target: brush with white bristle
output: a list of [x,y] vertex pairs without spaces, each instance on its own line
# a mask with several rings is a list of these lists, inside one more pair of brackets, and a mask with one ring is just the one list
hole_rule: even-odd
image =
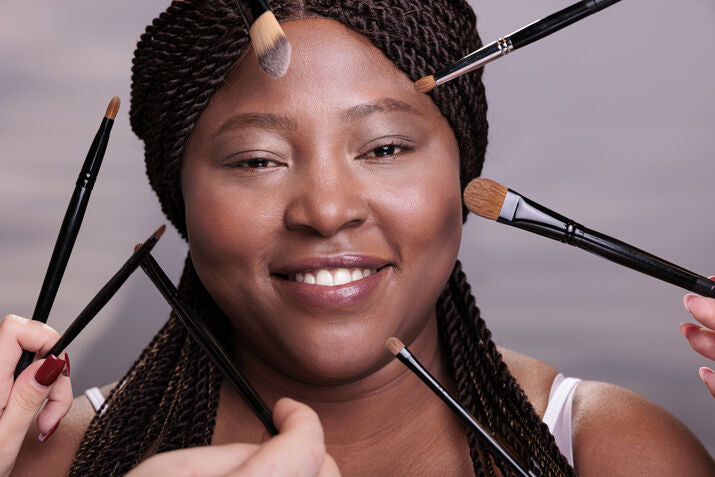
[[519,228],[575,246],[619,264],[704,296],[715,298],[715,282],[619,240],[583,226],[543,206],[504,186],[486,178],[477,178],[470,182],[464,191],[464,203],[470,211],[482,217]]
[[238,9],[249,29],[249,35],[261,69],[271,77],[279,78],[285,75],[290,64],[291,52],[291,47],[284,32],[275,16],[264,0],[247,0],[253,19],[252,24],[248,21],[240,4],[238,4]]

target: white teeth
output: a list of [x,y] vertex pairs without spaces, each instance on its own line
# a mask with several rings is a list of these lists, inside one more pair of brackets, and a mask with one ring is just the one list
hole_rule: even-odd
[[334,281],[333,276],[328,270],[322,269],[317,272],[316,278],[316,284],[326,286],[334,286]]
[[343,268],[339,268],[334,274],[334,285],[340,285],[348,283],[352,281],[352,279],[350,271]]
[[337,269],[322,269],[311,272],[297,273],[289,279],[293,281],[324,286],[336,286],[345,284],[360,280],[376,273],[376,269],[355,269],[339,268]]

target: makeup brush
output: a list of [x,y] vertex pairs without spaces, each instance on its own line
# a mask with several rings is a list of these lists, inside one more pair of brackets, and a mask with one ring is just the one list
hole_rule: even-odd
[[508,462],[518,475],[525,476],[536,476],[530,471],[526,471],[492,435],[489,431],[485,428],[444,389],[436,379],[425,369],[400,340],[395,337],[390,337],[387,341],[386,346],[390,352],[394,355],[423,381],[460,419],[469,428],[476,432],[480,439],[491,447]]
[[612,5],[621,0],[584,0],[563,9],[547,17],[530,24],[515,32],[486,45],[434,74],[422,78],[415,83],[415,88],[418,92],[425,93],[442,84],[468,72],[479,68],[515,50],[528,45],[536,41],[560,30],[580,20]]
[[502,223],[527,230],[580,248],[627,267],[704,296],[715,298],[715,282],[621,241],[585,227],[565,217],[530,200],[516,192],[487,178],[477,178],[470,182],[464,191],[464,202],[469,210],[479,216]]
[[[61,226],[35,307],[32,318],[34,320],[46,323],[80,228],[90,196],[104,156],[112,127],[120,105],[120,99],[115,96],[110,101],[103,119],[88,152],[78,178]],[[15,379],[28,366],[33,362],[34,353],[24,350],[15,371]]]
[[261,421],[271,435],[277,435],[278,431],[273,423],[272,412],[248,381],[236,367],[228,354],[208,327],[180,297],[178,291],[151,254],[147,254],[141,265],[144,271],[172,308],[176,315],[194,339],[235,388],[255,414]]
[[249,30],[249,35],[261,69],[270,76],[277,78],[284,76],[289,67],[291,55],[291,47],[283,30],[265,0],[247,0],[253,19],[252,25],[248,20],[241,4],[237,2],[238,9]]
[[77,317],[53,346],[46,356],[51,354],[57,356],[62,352],[99,312],[109,300],[110,300],[129,277],[140,265],[143,260],[151,251],[165,231],[167,226],[163,225],[157,229],[143,245],[137,249],[115,274],[100,290],[84,309]]

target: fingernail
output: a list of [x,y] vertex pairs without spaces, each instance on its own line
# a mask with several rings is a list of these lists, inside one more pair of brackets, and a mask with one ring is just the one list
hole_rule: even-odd
[[706,367],[702,367],[700,368],[699,369],[699,374],[702,380],[707,383],[707,378],[708,380],[709,376],[713,374],[712,370]]
[[35,380],[40,384],[44,386],[48,386],[55,382],[55,381],[65,367],[65,361],[53,355],[49,355],[45,361],[35,374]]
[[43,442],[50,438],[57,428],[58,428],[59,422],[58,422],[46,433],[40,433],[38,436],[38,441]]
[[687,297],[686,295],[685,302],[686,307],[690,312],[691,310],[691,308],[694,303],[695,299],[696,301],[698,297],[694,295],[688,295]]
[[70,363],[68,355],[65,351],[64,356],[65,365],[62,371],[62,375],[68,377],[70,376]]

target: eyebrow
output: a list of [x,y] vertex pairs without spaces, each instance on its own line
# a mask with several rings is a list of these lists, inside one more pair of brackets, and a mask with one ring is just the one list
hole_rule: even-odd
[[422,116],[421,112],[409,104],[402,101],[391,98],[383,98],[375,101],[354,106],[346,110],[342,114],[342,118],[343,122],[353,122],[364,118],[372,114],[380,112],[405,112]]
[[223,123],[214,134],[214,138],[228,130],[239,127],[254,127],[264,129],[283,130],[290,131],[295,130],[297,126],[295,121],[287,117],[264,113],[243,113],[232,116]]

